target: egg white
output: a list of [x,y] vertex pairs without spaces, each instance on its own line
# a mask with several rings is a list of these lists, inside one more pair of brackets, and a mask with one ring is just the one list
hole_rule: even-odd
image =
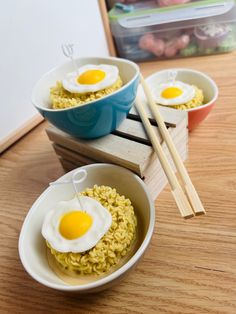
[[[152,88],[152,92],[154,99],[157,103],[162,105],[169,106],[184,104],[188,102],[194,98],[195,96],[195,91],[194,87],[188,84],[184,83],[180,81],[175,81],[174,83],[170,82],[171,83],[166,83],[160,84]],[[169,87],[175,87],[180,89],[183,93],[177,97],[168,99],[161,96],[162,92]]]
[[[65,78],[62,81],[63,88],[72,93],[78,93],[82,94],[90,92],[96,92],[96,91],[104,89],[111,86],[112,85],[116,82],[119,76],[119,71],[118,67],[111,65],[107,65],[103,64],[99,65],[95,65],[89,64],[91,65],[86,65],[81,67],[78,69],[78,73],[76,72],[72,72],[67,74]],[[105,76],[103,80],[95,84],[80,84],[77,80],[79,76],[89,70],[100,70],[105,72]]]
[[91,216],[93,221],[91,226],[85,234],[78,238],[71,240],[66,239],[61,235],[59,231],[59,227],[62,216],[69,212],[77,210],[83,210],[79,205],[78,201],[76,197],[71,200],[67,201],[62,201],[55,205],[48,213],[45,217],[41,231],[43,236],[56,251],[64,253],[69,252],[78,253],[86,251],[94,247],[97,243],[104,235],[109,229],[112,223],[112,217],[109,211],[104,207],[100,203],[94,199],[86,196],[79,196],[80,200],[84,207],[84,211]]

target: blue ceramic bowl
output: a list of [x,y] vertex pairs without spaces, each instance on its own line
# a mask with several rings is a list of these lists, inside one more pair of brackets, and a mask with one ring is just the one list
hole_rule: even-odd
[[76,63],[80,66],[90,64],[107,64],[116,65],[119,69],[120,75],[124,84],[122,88],[117,91],[98,100],[92,101],[86,104],[70,108],[62,109],[51,109],[49,94],[50,92],[50,87],[54,86],[58,80],[62,80],[66,73],[73,71],[73,67],[70,61],[48,72],[37,82],[33,90],[32,99],[33,104],[42,115],[46,119],[55,126],[65,132],[73,136],[81,138],[95,138],[106,135],[110,133],[117,128],[126,117],[134,102],[136,96],[139,79],[139,67],[134,63],[124,59],[108,57],[91,57],[89,58],[77,58]]

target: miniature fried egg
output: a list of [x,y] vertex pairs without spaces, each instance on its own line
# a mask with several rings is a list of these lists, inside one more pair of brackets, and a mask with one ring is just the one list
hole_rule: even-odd
[[152,89],[153,96],[156,102],[161,105],[170,106],[184,104],[188,102],[194,98],[195,96],[195,90],[193,86],[187,84],[180,81],[175,81],[173,82],[172,82],[161,84],[157,86]]
[[117,67],[112,65],[107,65],[103,64],[99,65],[95,65],[89,64],[91,65],[86,65],[79,68],[77,72],[68,73],[62,81],[62,86],[63,84],[64,89],[72,93],[78,93],[82,94],[90,92],[95,92],[104,89],[113,85],[117,80],[119,76],[119,71]]
[[109,211],[96,200],[86,196],[79,196],[80,203],[83,204],[83,208],[80,207],[77,197],[69,201],[60,201],[53,209],[49,211],[44,220],[42,228],[42,235],[56,251],[64,253],[69,252],[78,253],[86,251],[94,247],[109,229],[112,222],[112,217]]

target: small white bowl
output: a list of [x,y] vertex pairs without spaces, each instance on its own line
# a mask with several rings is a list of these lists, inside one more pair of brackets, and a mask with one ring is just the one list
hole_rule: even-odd
[[[139,246],[134,254],[125,264],[115,271],[107,276],[92,282],[81,285],[69,285],[60,279],[49,267],[46,255],[46,245],[41,233],[41,227],[46,213],[54,204],[62,200],[67,200],[74,197],[74,192],[73,188],[70,184],[53,186],[48,187],[35,202],[29,211],[23,224],[19,240],[19,252],[20,258],[25,269],[36,281],[48,287],[64,291],[76,291],[81,293],[96,292],[107,288],[115,284],[127,274],[135,265],[139,260],[148,246],[153,233],[155,220],[155,208],[146,186],[140,178],[127,169],[118,166],[107,164],[93,164],[87,166],[81,167],[87,171],[87,178],[78,186],[79,190],[83,190],[87,187],[93,187],[94,184],[101,185],[107,185],[117,189],[117,192],[124,195],[131,200],[138,217],[138,228],[141,228],[142,237]],[[69,180],[76,169],[62,176],[59,180]]]

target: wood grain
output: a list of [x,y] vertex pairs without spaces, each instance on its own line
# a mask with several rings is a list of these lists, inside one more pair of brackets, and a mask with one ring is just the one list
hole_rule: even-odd
[[[183,111],[179,111],[177,115],[176,112],[176,110],[169,107],[158,106],[158,108],[161,114],[163,119],[165,122],[166,126],[174,127],[179,123],[186,114],[187,113]],[[146,97],[143,95],[142,91],[140,95],[141,95],[143,106],[151,123],[156,125],[156,121],[151,112],[147,104],[147,102]],[[136,109],[135,106],[133,106],[130,111],[128,115],[128,117],[136,118],[136,117],[138,114]]]
[[106,37],[109,53],[112,56],[116,56],[116,51],[112,35],[109,23],[109,21],[107,13],[107,9],[105,0],[99,0],[98,2],[102,19],[103,24]]
[[[150,159],[153,159],[153,155],[155,156],[151,147],[151,143],[147,135],[138,113],[133,114],[133,119],[128,118],[123,121],[119,127],[110,134],[106,136],[92,140],[81,139],[75,138],[71,136],[51,125],[46,131],[50,140],[55,144],[57,144],[67,150],[69,151],[65,156],[65,160],[73,162],[68,155],[71,151],[75,153],[72,158],[76,158],[78,161],[77,155],[81,156],[83,161],[85,156],[98,162],[105,162],[120,165],[138,174],[142,178],[146,176],[145,169],[150,167]],[[174,121],[177,123],[172,127],[168,127],[168,132],[177,146],[186,147],[188,135],[186,135],[187,121],[187,117],[186,112],[170,109],[168,109],[171,117],[170,121]],[[156,121],[156,125],[151,127],[156,137],[159,144],[164,146]],[[152,119],[152,115],[149,115],[150,118]],[[60,157],[64,157],[62,153]],[[88,164],[86,160],[84,164]],[[159,191],[158,190],[156,196],[157,196]]]
[[45,288],[33,280],[24,270],[19,260],[17,248],[18,238],[23,220],[33,202],[49,183],[63,174],[62,168],[44,131],[46,123],[41,124],[2,155],[0,162],[0,228],[1,232],[0,245],[0,313],[114,313],[205,314],[236,314],[236,165],[236,121],[235,108],[236,98],[235,94],[236,78],[235,72],[236,62],[236,53],[222,55],[160,62],[145,63],[140,66],[145,76],[157,70],[172,67],[190,67],[207,73],[215,80],[219,87],[220,94],[215,107],[206,120],[195,130],[191,132],[189,140],[189,157],[186,166],[205,206],[208,215],[185,221],[179,216],[168,187],[163,191],[156,202],[156,223],[153,238],[144,258],[135,270],[119,285],[107,291],[94,295],[85,295],[67,294]]
[[[143,179],[147,186],[153,200],[155,200],[166,185],[167,183],[167,179],[161,165],[159,160],[150,147],[148,151],[146,150],[147,146],[144,144],[139,146],[139,152],[142,151],[143,157],[141,160],[142,164],[139,165],[140,159],[136,158],[137,150],[132,150],[133,146],[129,144],[131,139],[127,137],[127,130],[130,131],[133,136],[132,142],[141,138],[151,145],[145,133],[141,122],[126,120],[119,129],[125,136],[120,138],[120,146],[116,147],[114,144],[114,137],[106,136],[103,143],[100,140],[100,146],[97,152],[97,141],[85,140],[81,141],[66,134],[51,126],[45,130],[53,142],[52,144],[55,151],[58,156],[63,167],[67,172],[78,167],[89,164],[94,163],[104,162],[126,167],[128,169],[133,170],[133,164],[137,164],[135,168],[139,169],[142,165],[142,172],[136,172]],[[169,128],[169,132],[183,161],[187,160],[187,147],[188,139],[187,120],[185,116],[182,116],[181,122],[173,128]],[[175,168],[169,154],[167,152],[167,148],[165,143],[163,142],[162,147],[170,163],[172,168]],[[152,126],[155,128],[155,133],[159,134],[157,127]],[[118,136],[117,130],[113,133]],[[162,143],[160,136],[158,141]],[[121,145],[123,150],[119,151]],[[129,160],[133,161],[132,166]],[[100,150],[104,153],[101,155]],[[104,154],[109,151],[111,153]]]

